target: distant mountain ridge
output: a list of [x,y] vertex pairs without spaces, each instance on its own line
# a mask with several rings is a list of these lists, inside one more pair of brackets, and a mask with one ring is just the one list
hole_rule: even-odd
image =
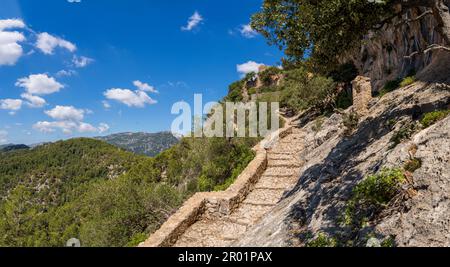
[[172,133],[168,132],[152,133],[146,133],[140,132],[138,133],[126,132],[100,137],[94,137],[98,140],[104,141],[110,144],[124,149],[137,154],[144,155],[152,157],[157,155],[163,151],[168,149],[179,142],[179,138],[175,137]]
[[6,144],[4,145],[0,145],[0,152],[8,152],[18,150],[27,149],[31,148],[29,146],[22,144]]

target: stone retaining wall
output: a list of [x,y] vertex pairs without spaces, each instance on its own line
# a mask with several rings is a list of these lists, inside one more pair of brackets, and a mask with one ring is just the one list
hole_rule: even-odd
[[146,241],[140,244],[139,247],[169,247],[174,245],[182,234],[193,224],[201,218],[220,218],[230,214],[244,201],[248,194],[252,191],[264,172],[267,168],[268,159],[266,150],[271,148],[276,144],[276,140],[283,138],[292,133],[293,128],[290,123],[286,123],[287,126],[257,145],[254,149],[256,153],[256,157],[241,174],[237,179],[235,183],[229,187],[226,191],[220,192],[198,193],[185,202],[183,206],[172,216],[168,220],[165,224]]

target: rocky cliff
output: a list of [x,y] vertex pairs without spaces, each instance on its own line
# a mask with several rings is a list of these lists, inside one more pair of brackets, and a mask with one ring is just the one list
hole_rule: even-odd
[[[305,142],[306,149],[296,156],[302,161],[302,168],[298,175],[298,182],[293,190],[285,193],[284,197],[272,211],[235,244],[239,246],[304,246],[316,238],[322,238],[322,242],[333,240],[333,245],[366,246],[368,240],[375,238],[381,242],[392,238],[392,243],[397,246],[450,246],[450,117],[445,119],[428,128],[421,127],[419,121],[426,113],[438,110],[448,110],[450,102],[450,86],[437,83],[418,82],[381,97],[374,99],[369,103],[369,112],[359,120],[359,125],[353,129],[348,128],[348,118],[349,110],[342,114],[335,114],[327,118],[320,118],[305,125],[296,125],[306,133]],[[355,187],[371,174],[375,174],[386,168],[403,168],[412,158],[421,164],[411,173],[405,171],[408,182],[403,185],[401,194],[384,207],[383,212],[370,215],[366,221],[357,227],[349,226],[344,220]]]
[[[433,15],[425,8],[414,8],[409,11],[403,16],[395,18],[392,23],[384,25],[380,30],[371,33],[367,35],[359,48],[351,51],[340,59],[341,63],[353,62],[359,70],[360,74],[371,78],[373,87],[376,92],[384,86],[387,81],[405,77],[414,73],[419,73],[423,70],[428,69],[439,62],[444,62],[441,57],[450,53],[437,50],[431,50],[427,53],[423,53],[430,45],[434,44],[441,45],[445,45],[444,39],[438,28],[439,23]],[[439,82],[450,81],[449,74],[450,70],[447,66],[446,72],[440,72],[448,75],[438,76],[423,76],[422,80],[426,79],[430,81]]]

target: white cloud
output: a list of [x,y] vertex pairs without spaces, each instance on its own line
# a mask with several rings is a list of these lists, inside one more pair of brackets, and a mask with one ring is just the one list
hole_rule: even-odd
[[5,20],[0,20],[0,66],[5,65],[15,65],[20,57],[23,55],[23,47],[18,43],[26,40],[25,36],[20,32],[3,31],[7,29],[18,28],[24,28],[25,26],[24,21],[17,19],[9,19]]
[[149,85],[149,84],[141,82],[142,81],[137,80],[133,82],[134,87],[135,86],[141,91],[154,93],[158,93],[158,92],[154,87]]
[[37,48],[41,50],[44,54],[51,55],[54,53],[54,49],[58,47],[66,49],[71,52],[73,52],[77,49],[75,44],[72,43],[68,41],[55,36],[51,35],[45,32],[43,33],[38,34],[38,39],[36,45]]
[[0,31],[5,30],[3,29],[20,28],[25,28],[26,25],[25,24],[22,20],[18,19],[6,19],[4,20],[0,20]]
[[84,133],[103,133],[109,130],[109,126],[105,123],[101,123],[98,127],[96,127],[88,123],[83,122],[65,121],[51,121],[53,122],[45,121],[40,121],[32,125],[34,129],[44,133],[52,133],[59,129],[65,134],[72,134],[73,132]]
[[0,102],[0,109],[5,110],[9,110],[11,115],[15,114],[15,112],[21,109],[23,102],[22,100],[18,99],[1,99]]
[[110,127],[108,124],[104,123],[100,123],[99,128],[98,126],[98,130],[101,134],[102,133],[109,131]]
[[75,75],[78,73],[74,70],[61,70],[56,73],[57,78],[58,77],[70,77]]
[[240,29],[240,34],[246,38],[253,38],[257,36],[259,34],[251,27],[252,26],[248,24],[246,25],[242,25]]
[[76,68],[83,68],[89,65],[94,62],[94,60],[90,58],[82,56],[81,57],[75,56],[74,56],[72,60],[72,62]]
[[38,96],[35,96],[31,94],[27,93],[24,93],[20,96],[25,100],[27,100],[27,105],[32,108],[40,108],[46,105],[46,100]]
[[9,141],[7,139],[8,133],[9,132],[2,130],[0,130],[0,144],[5,144]]
[[114,88],[106,91],[104,94],[107,99],[114,100],[122,103],[130,107],[137,107],[141,108],[145,107],[146,104],[152,105],[157,103],[157,101],[153,100],[146,92],[138,90],[136,91],[132,91],[128,89],[124,89]]
[[203,18],[199,13],[200,12],[196,11],[195,12],[188,20],[188,21],[187,25],[181,28],[184,31],[190,31],[197,27],[204,19]]
[[261,66],[264,66],[264,64],[253,62],[255,61],[249,61],[243,64],[237,65],[237,71],[242,75],[244,75],[253,72],[258,73]]
[[110,109],[111,108],[111,104],[107,101],[103,100],[105,101],[102,101],[102,104],[105,109]]
[[80,3],[83,1],[79,0],[67,0],[67,2],[72,3]]
[[72,106],[56,106],[55,108],[51,110],[45,111],[45,114],[56,120],[65,121],[81,121],[84,119],[84,115],[86,111],[81,109],[77,109]]
[[29,77],[25,77],[18,80],[15,85],[18,87],[24,87],[28,93],[34,95],[46,95],[58,92],[65,87],[54,79],[55,78],[50,77],[46,74],[37,74],[35,75],[30,75]]

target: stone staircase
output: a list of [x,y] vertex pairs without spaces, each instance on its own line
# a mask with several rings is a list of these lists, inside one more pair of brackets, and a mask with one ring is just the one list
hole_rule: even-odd
[[304,135],[300,129],[294,128],[291,133],[282,139],[271,149],[267,153],[268,162],[266,169],[254,187],[236,209],[233,210],[230,214],[220,218],[211,218],[205,217],[201,218],[189,227],[178,239],[174,245],[176,247],[222,247],[231,246],[251,227],[264,217],[282,198],[285,193],[296,185],[301,165],[300,153],[304,148]]

